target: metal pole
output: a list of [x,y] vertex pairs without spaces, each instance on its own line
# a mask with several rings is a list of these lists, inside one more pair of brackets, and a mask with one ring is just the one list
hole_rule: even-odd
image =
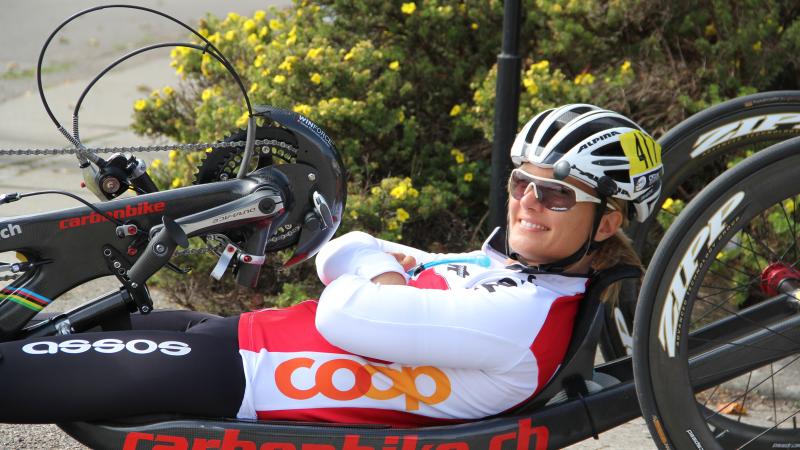
[[511,166],[509,151],[517,130],[520,90],[521,59],[518,53],[518,48],[520,25],[520,0],[506,0],[504,6],[502,52],[498,55],[497,64],[498,68],[496,90],[493,152],[492,150],[488,225],[491,232],[495,227],[506,225],[506,207],[507,201],[506,182]]

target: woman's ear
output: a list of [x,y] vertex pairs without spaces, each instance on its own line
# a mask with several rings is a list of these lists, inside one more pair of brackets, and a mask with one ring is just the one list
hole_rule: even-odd
[[603,215],[599,224],[598,229],[595,235],[594,240],[598,242],[603,241],[614,235],[621,226],[623,222],[623,217],[621,212],[615,210]]

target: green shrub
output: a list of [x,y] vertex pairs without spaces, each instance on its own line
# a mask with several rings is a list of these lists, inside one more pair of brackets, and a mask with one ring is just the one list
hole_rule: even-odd
[[[350,174],[348,205],[342,230],[358,229],[415,246],[455,251],[475,246],[485,235],[496,72],[495,61],[501,44],[502,1],[430,1],[326,0],[314,3],[296,1],[292,8],[246,17],[231,13],[226,18],[206,17],[199,30],[226,55],[241,74],[253,102],[290,108],[313,119],[333,137]],[[520,46],[523,66],[520,124],[540,110],[569,102],[592,102],[626,113],[657,134],[695,112],[724,99],[758,90],[796,87],[800,34],[796,6],[791,1],[665,2],[650,0],[525,0]],[[171,63],[182,79],[180,87],[162,89],[134,104],[136,131],[191,142],[219,139],[245,124],[247,118],[239,90],[222,66],[203,53],[177,47]],[[268,292],[287,301],[319,290],[308,263],[296,273],[269,271],[276,287]],[[150,171],[164,189],[188,184],[202,152],[192,155],[176,155]]]

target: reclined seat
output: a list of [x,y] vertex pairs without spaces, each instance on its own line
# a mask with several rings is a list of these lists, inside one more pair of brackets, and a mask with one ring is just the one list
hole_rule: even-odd
[[[352,450],[391,449],[395,450],[440,449],[543,449],[564,447],[626,422],[640,414],[633,385],[629,358],[610,364],[608,370],[596,372],[594,363],[598,340],[605,320],[600,296],[607,287],[621,279],[639,277],[641,272],[634,266],[620,265],[599,272],[593,276],[579,309],[569,346],[561,367],[537,396],[517,408],[497,416],[460,424],[407,429],[376,425],[345,425],[324,423],[270,422],[230,419],[215,419],[168,415],[134,417],[129,419],[104,422],[79,422],[59,424],[61,428],[78,441],[92,448],[123,448],[127,450],[158,448],[211,449]],[[613,418],[608,412],[609,405],[614,408]]]

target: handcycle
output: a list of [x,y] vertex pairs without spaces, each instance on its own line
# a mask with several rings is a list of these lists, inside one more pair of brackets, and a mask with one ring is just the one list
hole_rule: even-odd
[[[202,181],[228,180],[221,183],[207,183],[166,192],[156,192],[130,155],[114,155],[107,162],[85,151],[77,136],[77,113],[73,134],[66,132],[84,152],[87,184],[111,201],[68,210],[0,221],[0,227],[9,237],[0,242],[0,251],[18,250],[26,259],[5,268],[22,275],[6,287],[0,304],[0,339],[9,340],[57,333],[78,333],[96,326],[124,326],[128,314],[152,309],[145,283],[155,271],[169,264],[169,257],[178,246],[185,246],[189,237],[205,235],[221,241],[219,273],[234,265],[239,283],[251,286],[266,252],[297,245],[294,256],[286,264],[295,264],[313,254],[333,234],[345,205],[344,168],[332,142],[317,125],[298,114],[272,108],[254,108],[253,117],[267,120],[271,124],[258,128],[252,119],[243,152],[221,144],[208,157],[213,162]],[[251,422],[229,419],[165,416],[139,417],[105,423],[69,423],[59,425],[78,440],[92,447],[147,448],[173,446],[179,448],[203,446],[225,448],[558,448],[579,441],[632,419],[640,414],[630,357],[593,367],[594,352],[603,327],[604,306],[598,302],[600,292],[616,280],[639,277],[639,272],[629,267],[615,267],[594,277],[576,323],[570,348],[560,371],[532,402],[500,416],[465,424],[402,430],[378,426]],[[70,288],[99,276],[116,275],[123,287],[80,308],[36,323],[30,322],[36,312]],[[724,351],[707,352],[692,360],[692,379],[702,379],[706,386],[724,383],[733,374],[750,369],[749,365],[727,361],[729,371],[722,375],[715,374],[717,367],[726,362]],[[794,274],[775,270],[765,286],[778,293],[782,286],[791,286]],[[791,437],[768,432],[766,445],[791,443]],[[791,119],[746,122],[751,129],[764,123],[775,125],[789,124]],[[742,328],[728,321],[717,324],[715,334]],[[133,198],[116,198],[130,186],[143,194]],[[761,308],[776,302],[771,294],[751,308]],[[650,270],[642,293],[649,292],[655,276]],[[750,430],[725,431],[726,440]],[[682,431],[673,427],[666,432],[670,439]],[[15,201],[28,195],[9,195],[3,201]],[[671,385],[659,379],[659,393]],[[637,383],[645,383],[648,374],[637,375]],[[685,234],[673,234],[665,242],[672,242]],[[59,239],[58,233],[70,233],[70,239]],[[642,305],[651,304],[650,297],[644,294]],[[789,93],[768,98],[794,98]],[[736,169],[737,173],[752,167],[752,163]],[[648,327],[636,336],[646,336]]]

